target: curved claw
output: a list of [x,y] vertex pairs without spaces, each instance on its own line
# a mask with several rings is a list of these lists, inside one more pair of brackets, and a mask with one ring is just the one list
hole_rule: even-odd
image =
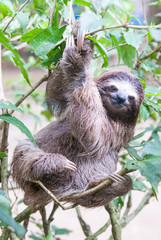
[[108,178],[114,181],[114,182],[121,183],[126,180],[125,179],[125,178],[115,173],[113,174],[111,174]]
[[77,38],[77,46],[79,53],[82,49],[83,45],[86,31],[84,29],[83,32],[80,28],[78,31]]
[[65,168],[67,168],[73,171],[76,171],[77,169],[75,164],[71,161],[67,160],[67,163],[65,164]]
[[74,48],[75,47],[74,36],[72,35],[68,37],[66,41],[66,49],[69,48]]

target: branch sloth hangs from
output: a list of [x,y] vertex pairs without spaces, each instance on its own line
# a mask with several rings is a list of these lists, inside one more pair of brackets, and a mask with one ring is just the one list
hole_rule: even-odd
[[[75,25],[72,36],[68,38],[62,58],[59,65],[54,73],[49,77],[46,90],[46,103],[51,111],[56,105],[55,113],[59,116],[59,120],[53,122],[36,134],[35,139],[37,146],[30,140],[25,140],[19,143],[14,152],[12,166],[13,178],[25,192],[24,201],[26,205],[33,205],[37,204],[44,205],[51,201],[51,197],[37,184],[29,181],[34,180],[39,180],[61,201],[65,201],[68,196],[68,201],[87,207],[94,207],[108,204],[113,198],[126,194],[131,188],[131,178],[127,176],[122,177],[114,174],[118,159],[118,153],[121,147],[123,147],[133,138],[134,130],[140,107],[144,97],[142,85],[136,77],[125,72],[119,71],[115,71],[107,72],[95,79],[91,78],[89,67],[93,52],[90,40],[84,38],[84,34],[81,32],[79,27]],[[109,177],[114,181],[107,187],[89,196],[76,199],[70,199],[70,195],[74,193],[79,193],[97,185]]]

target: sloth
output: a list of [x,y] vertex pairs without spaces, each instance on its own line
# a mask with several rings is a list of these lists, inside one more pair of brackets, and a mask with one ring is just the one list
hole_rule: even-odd
[[[132,188],[132,182],[129,176],[121,176],[114,174],[118,160],[118,152],[133,138],[134,130],[139,112],[141,103],[143,102],[144,94],[143,88],[138,78],[131,74],[121,71],[113,71],[107,72],[96,78],[92,78],[90,71],[90,63],[93,52],[93,48],[90,40],[85,38],[81,30],[77,28],[73,31],[73,35],[67,39],[66,46],[63,53],[63,56],[57,68],[48,79],[46,90],[46,103],[49,109],[59,116],[58,120],[51,123],[36,134],[35,139],[37,147],[31,140],[27,139],[19,143],[14,152],[12,164],[12,170],[13,178],[24,191],[24,203],[28,205],[34,205],[38,204],[43,206],[51,201],[51,197],[37,184],[30,181],[35,180],[39,180],[61,201],[66,201],[81,205],[89,208],[108,205],[110,201],[119,196],[125,195]],[[112,180],[110,184],[105,188],[89,196],[72,199],[72,194],[82,192],[97,185],[108,178]]]

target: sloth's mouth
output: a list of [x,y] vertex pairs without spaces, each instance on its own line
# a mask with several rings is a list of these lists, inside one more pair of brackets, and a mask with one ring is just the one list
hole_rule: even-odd
[[126,102],[127,101],[122,102],[115,98],[110,98],[111,103],[116,107],[118,108],[122,108],[128,105]]

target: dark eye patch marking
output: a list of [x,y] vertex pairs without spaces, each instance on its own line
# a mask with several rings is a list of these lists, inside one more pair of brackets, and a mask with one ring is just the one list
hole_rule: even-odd
[[106,86],[102,89],[104,92],[108,92],[106,91],[111,92],[117,92],[118,90],[118,88],[116,86],[112,85],[110,86]]
[[128,97],[129,101],[134,101],[136,99],[134,98],[136,97],[132,96],[129,95]]

